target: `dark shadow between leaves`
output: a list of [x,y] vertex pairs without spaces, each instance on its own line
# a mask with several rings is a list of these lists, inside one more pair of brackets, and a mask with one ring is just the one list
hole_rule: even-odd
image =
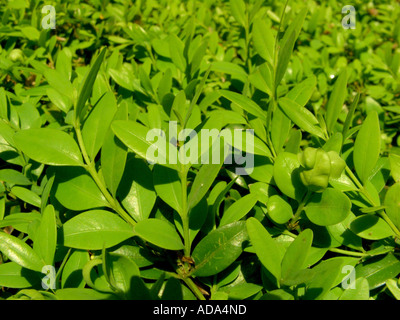
[[295,198],[298,200],[304,199],[303,198],[307,191],[307,189],[302,182],[300,176],[300,174],[303,170],[303,168],[301,167],[293,170],[291,177],[291,182],[295,189]]

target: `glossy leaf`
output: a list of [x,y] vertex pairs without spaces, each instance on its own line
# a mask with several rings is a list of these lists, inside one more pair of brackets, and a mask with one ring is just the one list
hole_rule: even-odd
[[293,216],[293,212],[292,208],[283,198],[278,195],[273,195],[268,199],[267,206],[268,215],[271,219],[271,220],[278,224],[284,224],[290,220]]
[[285,254],[282,260],[281,266],[282,270],[281,273],[282,280],[284,283],[285,279],[297,274],[301,270],[307,267],[306,263],[313,239],[313,233],[310,229],[306,229],[300,233],[287,249]]
[[354,145],[354,151],[353,155],[354,165],[357,173],[361,181],[365,183],[374,168],[379,157],[381,140],[380,135],[380,128],[378,114],[375,112],[373,112],[368,115],[363,124],[360,130],[357,135]]
[[194,274],[199,277],[211,276],[219,273],[224,270],[236,260],[243,251],[242,245],[248,238],[245,221],[237,221],[212,231],[198,243],[193,252],[192,257],[195,262],[195,269]]
[[[127,156],[127,147],[116,137],[111,129],[109,129],[105,137],[104,142],[101,148],[101,157],[102,173],[106,184],[112,195],[115,196],[124,172]],[[128,120],[128,109],[126,104],[121,104],[114,117],[114,120]]]
[[266,120],[266,116],[264,112],[255,102],[244,96],[240,94],[233,92],[225,90],[221,90],[220,93],[221,95],[245,111],[259,118],[264,121]]
[[116,101],[114,96],[111,92],[106,92],[100,99],[96,104],[86,120],[83,127],[82,132],[83,139],[87,153],[90,159],[94,159],[102,146],[112,120],[117,109]]
[[0,251],[12,261],[16,263],[22,267],[32,270],[41,272],[45,264],[38,254],[27,244],[23,241],[16,237],[0,231]]
[[182,213],[182,187],[179,176],[178,172],[172,169],[165,167],[156,165],[153,170],[153,177],[154,187],[158,196],[171,207],[175,210],[180,214]]
[[55,255],[56,251],[57,241],[57,233],[56,216],[54,208],[52,205],[48,205],[43,212],[40,223],[36,232],[37,232],[34,243],[33,248],[47,265],[53,265]]
[[131,158],[126,162],[126,169],[119,188],[117,194],[123,206],[132,216],[137,222],[148,218],[155,203],[156,199],[156,194],[153,183],[153,174],[143,159]]
[[140,124],[132,121],[117,120],[112,123],[112,128],[117,137],[129,148],[135,152],[136,154],[149,162],[168,166],[171,152],[173,154],[172,159],[177,159],[177,150],[172,144],[167,141],[165,136],[158,130],[151,130]]
[[345,69],[340,75],[336,81],[329,99],[326,109],[326,123],[328,132],[332,133],[335,125],[338,119],[343,107],[347,94],[347,73]]
[[145,240],[162,248],[170,250],[180,250],[184,248],[181,238],[173,227],[165,221],[157,219],[147,219],[137,223],[134,228],[134,232],[139,236]]
[[277,243],[273,239],[269,233],[264,227],[257,219],[253,218],[249,218],[246,222],[247,229],[250,239],[251,244],[252,244],[259,259],[263,265],[278,281],[281,277],[281,263],[283,256],[281,251],[278,247]]
[[386,208],[386,213],[390,219],[396,226],[398,228],[400,228],[400,183],[397,183],[392,186],[389,189],[386,194],[384,204]]
[[283,152],[276,157],[274,167],[274,179],[277,185],[282,192],[287,196],[293,199],[300,201],[303,197],[305,195],[306,189],[301,181],[300,176],[300,169],[301,165],[298,159],[297,155],[291,153]]
[[379,217],[375,215],[362,215],[353,220],[350,225],[350,228],[352,232],[365,239],[372,240],[378,240],[395,235],[390,227],[384,220]]
[[301,129],[312,134],[321,138],[324,138],[324,134],[322,130],[316,117],[307,109],[296,102],[287,98],[281,98],[279,101],[279,106],[289,119],[290,119]]
[[101,210],[92,210],[81,213],[72,218],[65,223],[62,228],[63,234],[63,245],[67,247],[90,250],[98,250],[116,245],[129,238],[135,236],[132,227],[112,212]]
[[14,140],[18,148],[29,157],[34,160],[41,163],[56,166],[82,166],[83,162],[80,150],[76,142],[71,136],[64,132],[59,130],[47,128],[43,128],[39,129],[30,129],[21,131],[15,134]]
[[351,206],[351,201],[344,193],[332,188],[328,188],[321,193],[316,193],[311,197],[309,202],[305,208],[305,212],[307,216],[311,221],[317,225],[322,226],[327,226],[336,224],[342,221],[350,214]]
[[101,65],[103,61],[106,52],[106,48],[103,48],[102,50],[96,58],[85,76],[79,91],[77,102],[75,108],[75,120],[82,120],[85,115],[86,109],[85,105],[90,96],[92,92],[92,89]]
[[15,262],[9,262],[0,264],[0,285],[4,287],[13,288],[28,288],[34,285],[40,281],[40,278],[36,272],[32,271],[21,266]]
[[258,18],[253,23],[252,36],[255,48],[260,56],[271,64],[273,63],[274,55],[274,37],[270,29],[266,24],[265,20]]
[[256,204],[258,200],[258,196],[255,194],[250,194],[244,196],[235,202],[226,210],[225,211],[220,221],[220,226],[226,225],[235,221],[237,221],[245,217]]
[[204,164],[197,173],[189,194],[188,197],[188,209],[193,208],[203,198],[210,188],[217,176],[222,166],[222,161],[218,164]]
[[58,201],[65,207],[72,210],[76,210],[76,211],[109,206],[109,204],[104,196],[92,178],[84,169],[71,167],[56,171],[56,183],[55,196]]

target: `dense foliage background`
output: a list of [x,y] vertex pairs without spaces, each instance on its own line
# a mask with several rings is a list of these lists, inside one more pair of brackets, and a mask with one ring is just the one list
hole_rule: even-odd
[[[207,0],[203,1],[153,0],[144,1],[116,0],[58,1],[0,0],[0,299],[301,299],[399,299],[400,177],[400,46],[400,9],[398,1],[315,1]],[[149,145],[145,136],[152,128],[168,130],[169,121],[177,121],[179,129],[254,129],[255,166],[250,175],[236,175],[234,165],[212,164],[167,165],[151,164],[144,160]],[[356,29],[345,29],[342,24],[344,5],[353,5],[356,10]],[[53,5],[56,13],[56,29],[44,29],[42,22],[50,12],[42,12],[43,5]],[[173,153],[181,146],[168,136]]]

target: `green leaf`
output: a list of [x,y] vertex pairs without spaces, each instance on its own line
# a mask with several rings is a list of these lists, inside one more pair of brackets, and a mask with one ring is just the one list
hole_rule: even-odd
[[323,131],[319,125],[317,118],[306,108],[302,106],[296,102],[287,98],[281,98],[279,101],[279,106],[289,119],[290,119],[301,129],[323,139],[324,139],[324,135]]
[[391,170],[391,173],[393,178],[396,182],[400,182],[400,155],[398,155],[391,153],[390,155],[389,153],[389,158]]
[[241,26],[246,27],[247,25],[246,9],[245,4],[243,1],[243,0],[229,0],[231,12],[232,15],[235,19]]
[[3,169],[1,170],[0,171],[0,181],[3,181],[11,185],[30,185],[32,184],[29,179],[25,177],[22,173],[13,169]]
[[246,81],[247,75],[246,71],[239,65],[236,64],[231,62],[225,61],[213,61],[211,64],[211,68],[210,70],[215,72],[218,73],[222,73],[226,74],[231,75],[232,78],[238,79],[244,82]]
[[248,75],[248,79],[252,85],[253,85],[259,90],[269,95],[269,96],[273,96],[274,89],[272,88],[274,87],[273,82],[273,72],[272,67],[269,63],[265,63],[255,68],[255,69],[252,74]]
[[342,267],[343,261],[340,259],[330,258],[332,259],[324,260],[311,270],[315,272],[313,277],[308,286],[306,293],[304,297],[305,300],[322,300],[332,287],[336,285],[336,280],[340,275],[342,271]]
[[296,39],[296,35],[295,31],[293,31],[287,40],[279,51],[278,57],[278,61],[276,69],[275,80],[275,88],[277,88],[282,80],[285,74],[292,54],[294,47]]
[[[101,148],[101,159],[102,173],[106,184],[112,195],[115,196],[119,185],[123,175],[125,167],[127,155],[127,147],[118,139],[110,128],[109,128],[104,139],[104,142]],[[113,120],[128,120],[128,105],[125,103],[121,103],[115,115]]]
[[273,120],[271,124],[271,139],[274,146],[275,150],[278,154],[282,151],[284,145],[287,140],[290,130],[292,126],[291,120],[284,114],[280,108],[276,108],[273,113]]
[[222,217],[220,221],[220,226],[226,225],[235,221],[237,221],[241,219],[254,207],[258,200],[258,195],[253,193],[254,194],[249,194],[244,196],[235,202],[224,212]]
[[85,282],[83,281],[82,270],[85,265],[90,259],[89,252],[82,250],[74,250],[69,257],[62,271],[61,282],[62,288],[82,288],[85,286]]
[[67,114],[71,107],[72,107],[72,103],[70,99],[66,96],[60,93],[56,90],[52,88],[48,88],[46,91],[46,94],[52,103],[58,108],[62,111]]
[[153,169],[153,175],[154,187],[158,196],[166,203],[180,214],[182,214],[182,188],[179,175],[177,171],[163,166],[155,165]]
[[33,247],[34,251],[37,252],[44,262],[48,265],[53,265],[57,242],[57,229],[55,211],[53,205],[48,205],[45,209],[42,215],[41,221],[36,232],[37,235],[34,242]]
[[359,236],[365,239],[372,240],[378,240],[386,238],[394,235],[394,233],[388,224],[384,220],[379,217],[375,215],[362,215],[353,220],[350,225],[350,230]]
[[261,300],[273,300],[271,301],[278,300],[286,300],[284,301],[291,300],[295,300],[295,298],[288,292],[282,289],[275,289],[277,290],[272,290],[264,294],[260,299]]
[[349,109],[349,111],[346,117],[345,124],[344,122],[342,133],[343,139],[343,143],[345,142],[348,137],[347,136],[348,133],[350,129],[354,116],[354,114],[360,100],[361,94],[362,93],[357,93],[357,94],[352,103]]
[[44,75],[46,79],[51,86],[53,88],[62,96],[66,96],[70,101],[74,101],[76,98],[75,99],[76,92],[75,94],[75,89],[72,85],[69,80],[65,75],[54,69],[48,68],[46,68],[45,72],[44,70]]
[[286,278],[292,277],[302,270],[308,266],[306,264],[308,255],[312,244],[313,238],[313,233],[311,229],[306,229],[300,233],[287,249],[285,254],[282,260],[281,267],[282,268],[281,275],[282,279],[281,282],[284,283]]
[[32,205],[40,208],[41,206],[41,200],[39,196],[37,194],[30,190],[22,187],[16,186],[11,189],[11,193],[13,194],[20,199]]
[[357,265],[355,271],[358,278],[362,277],[367,279],[369,285],[369,289],[373,290],[385,284],[386,281],[395,277],[397,277],[400,272],[400,260],[393,253],[389,253],[383,256],[382,255],[371,258],[364,261]]
[[85,106],[86,102],[89,98],[92,92],[92,89],[97,76],[99,70],[102,63],[107,49],[103,48],[102,50],[95,60],[87,73],[84,78],[83,83],[80,89],[77,102],[75,108],[75,120],[81,121],[85,115],[87,109]]
[[178,38],[178,36],[174,34],[170,34],[168,40],[169,38],[169,45],[170,55],[172,60],[175,65],[180,71],[185,72],[187,63],[186,64],[186,60],[184,56],[184,45],[180,38]]
[[344,71],[340,75],[336,81],[329,99],[326,109],[326,118],[325,118],[327,129],[329,133],[333,133],[335,126],[343,107],[345,101],[347,96],[347,72],[345,68]]
[[286,97],[291,100],[294,101],[303,107],[306,106],[306,105],[312,96],[315,90],[317,81],[316,76],[312,75],[298,84],[292,89],[287,93]]
[[30,246],[23,241],[16,237],[0,231],[0,251],[12,261],[25,268],[32,270],[41,272],[46,263],[42,260],[39,256]]
[[169,250],[180,250],[184,248],[182,241],[176,230],[168,223],[162,220],[153,218],[140,221],[135,225],[134,230],[135,234],[147,241],[162,248]]
[[188,206],[189,210],[196,206],[209,190],[214,181],[217,177],[220,170],[222,166],[222,162],[216,164],[203,164],[202,166],[196,175],[188,197]]
[[71,210],[75,210],[77,211],[109,206],[108,202],[90,175],[82,168],[69,167],[62,170],[56,170],[56,184],[55,197],[63,206]]
[[370,175],[376,164],[378,160],[380,152],[381,137],[380,136],[380,128],[378,114],[375,112],[371,112],[367,117],[362,125],[360,130],[357,135],[354,145],[353,159],[355,168],[358,175],[361,181],[365,183]]
[[264,111],[253,101],[245,96],[235,92],[224,90],[220,90],[219,93],[224,97],[229,100],[236,105],[247,112],[255,116],[260,118],[262,121],[266,121],[266,115]]
[[385,196],[385,199],[384,204],[386,208],[386,213],[392,222],[394,223],[397,228],[400,228],[400,183],[396,183],[390,187]]
[[112,276],[112,281],[113,287],[124,294],[123,296],[128,300],[131,296],[131,292],[137,289],[132,286],[131,278],[140,276],[140,272],[139,268],[133,260],[128,258],[124,256],[117,255],[110,253],[110,265]]
[[317,225],[321,226],[325,226],[334,225],[342,221],[350,214],[351,206],[351,201],[345,194],[338,190],[331,188],[327,188],[321,193],[316,193],[311,197],[309,202],[305,208],[305,212],[310,221]]
[[56,129],[44,128],[39,129],[29,129],[20,131],[14,135],[14,140],[18,148],[30,158],[41,163],[56,166],[83,166],[83,162],[80,150],[77,144],[73,138],[65,132]]
[[354,284],[354,288],[350,286],[344,290],[344,291],[340,297],[339,300],[354,300],[358,301],[365,300],[369,300],[370,296],[370,294],[368,280],[364,278],[359,278],[357,279],[356,279]]
[[0,286],[11,288],[15,288],[19,289],[22,288],[27,288],[31,287],[39,282],[40,278],[36,272],[30,270],[25,268],[14,262],[9,262],[0,264]]
[[155,129],[150,129],[136,122],[130,121],[117,120],[111,124],[112,129],[116,135],[125,145],[136,153],[136,154],[149,162],[165,165],[169,165],[170,154],[172,159],[177,159],[177,150],[166,138],[162,131]]
[[400,288],[398,287],[397,280],[393,279],[389,279],[386,281],[386,285],[395,298],[396,300],[400,300]]
[[181,284],[179,280],[174,278],[171,278],[167,280],[164,290],[162,294],[161,300],[167,300],[171,301],[175,300],[182,301],[183,299],[183,295],[182,288]]
[[117,300],[117,297],[110,293],[104,293],[88,288],[63,288],[65,289],[60,289],[56,291],[55,296],[56,294],[57,299],[62,300],[112,300]]
[[131,157],[126,164],[126,168],[119,187],[117,194],[123,206],[137,222],[148,218],[152,210],[156,200],[156,194],[153,183],[153,174],[146,163],[141,159]]
[[116,100],[112,92],[106,92],[100,99],[96,104],[90,113],[85,122],[83,126],[82,133],[83,141],[89,158],[93,161],[102,146],[111,123],[116,112],[117,108]]
[[3,88],[4,87],[0,88],[0,118],[5,119],[9,118],[8,117],[8,100],[5,89]]
[[278,246],[276,241],[272,238],[270,234],[258,220],[252,217],[246,221],[247,229],[250,239],[250,241],[255,250],[256,254],[260,261],[267,270],[279,281],[281,277],[281,262],[283,257],[281,251]]
[[228,267],[239,257],[243,250],[242,248],[243,244],[248,238],[245,221],[237,221],[214,230],[209,233],[198,243],[193,252],[192,257],[195,262],[195,266],[194,275],[201,277],[211,276],[219,273]]
[[253,23],[252,33],[252,37],[255,49],[260,56],[265,60],[271,64],[273,64],[274,54],[274,46],[275,38],[267,24],[263,19],[257,18]]
[[230,287],[228,286],[221,289],[228,293],[229,300],[244,300],[251,297],[255,295],[262,290],[262,286],[252,283],[243,282],[241,283]]
[[296,200],[301,201],[304,196],[306,192],[306,189],[301,181],[300,174],[300,169],[301,165],[296,154],[282,152],[276,157],[273,172],[274,170],[274,179],[276,184],[281,191],[287,196],[291,198]]
[[268,199],[267,204],[267,209],[268,215],[271,219],[274,222],[278,224],[284,224],[290,220],[293,216],[293,212],[292,208],[289,203],[284,200],[281,196],[277,195],[273,195]]
[[63,246],[79,249],[92,250],[101,250],[103,247],[108,248],[118,244],[125,240],[134,236],[133,228],[115,214],[108,211],[100,210],[94,210],[81,213],[64,223],[62,228],[63,232]]

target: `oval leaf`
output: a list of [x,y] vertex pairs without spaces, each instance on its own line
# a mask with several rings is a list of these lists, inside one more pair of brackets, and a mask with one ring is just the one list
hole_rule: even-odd
[[195,269],[194,274],[197,276],[202,277],[214,275],[224,270],[234,262],[239,257],[243,250],[242,248],[243,242],[247,240],[248,236],[245,221],[238,221],[212,231],[205,237],[201,240],[194,250],[192,256],[195,262]]
[[23,241],[16,237],[0,231],[0,251],[12,261],[25,268],[32,270],[41,272],[45,264],[43,260],[39,256],[30,246]]
[[42,128],[40,129],[29,129],[20,131],[14,135],[14,140],[18,148],[30,158],[41,163],[56,166],[82,166],[83,162],[80,150],[76,142],[71,136],[64,132],[56,129],[46,128]]
[[358,175],[362,182],[366,182],[375,166],[378,160],[380,152],[380,145],[381,141],[379,121],[378,114],[374,111],[368,115],[359,132],[356,138],[354,145],[353,159],[355,168]]
[[145,240],[153,244],[165,249],[170,250],[180,250],[184,248],[182,241],[176,230],[171,225],[164,221],[159,219],[147,219],[137,223],[134,228],[134,232],[139,236]]
[[66,222],[63,226],[63,245],[67,247],[90,250],[100,250],[104,247],[106,248],[114,246],[131,237],[134,236],[133,228],[115,214],[104,210],[92,210],[79,214]]
[[256,254],[263,265],[275,278],[279,281],[281,277],[281,267],[282,255],[281,251],[278,247],[277,243],[272,238],[268,231],[264,227],[257,219],[252,217],[247,220],[246,224],[251,243],[255,250]]
[[309,202],[305,208],[305,212],[310,221],[317,225],[321,226],[325,226],[334,225],[339,223],[345,219],[350,213],[351,205],[351,201],[345,194],[338,190],[332,188],[328,188],[321,193],[314,193]]

